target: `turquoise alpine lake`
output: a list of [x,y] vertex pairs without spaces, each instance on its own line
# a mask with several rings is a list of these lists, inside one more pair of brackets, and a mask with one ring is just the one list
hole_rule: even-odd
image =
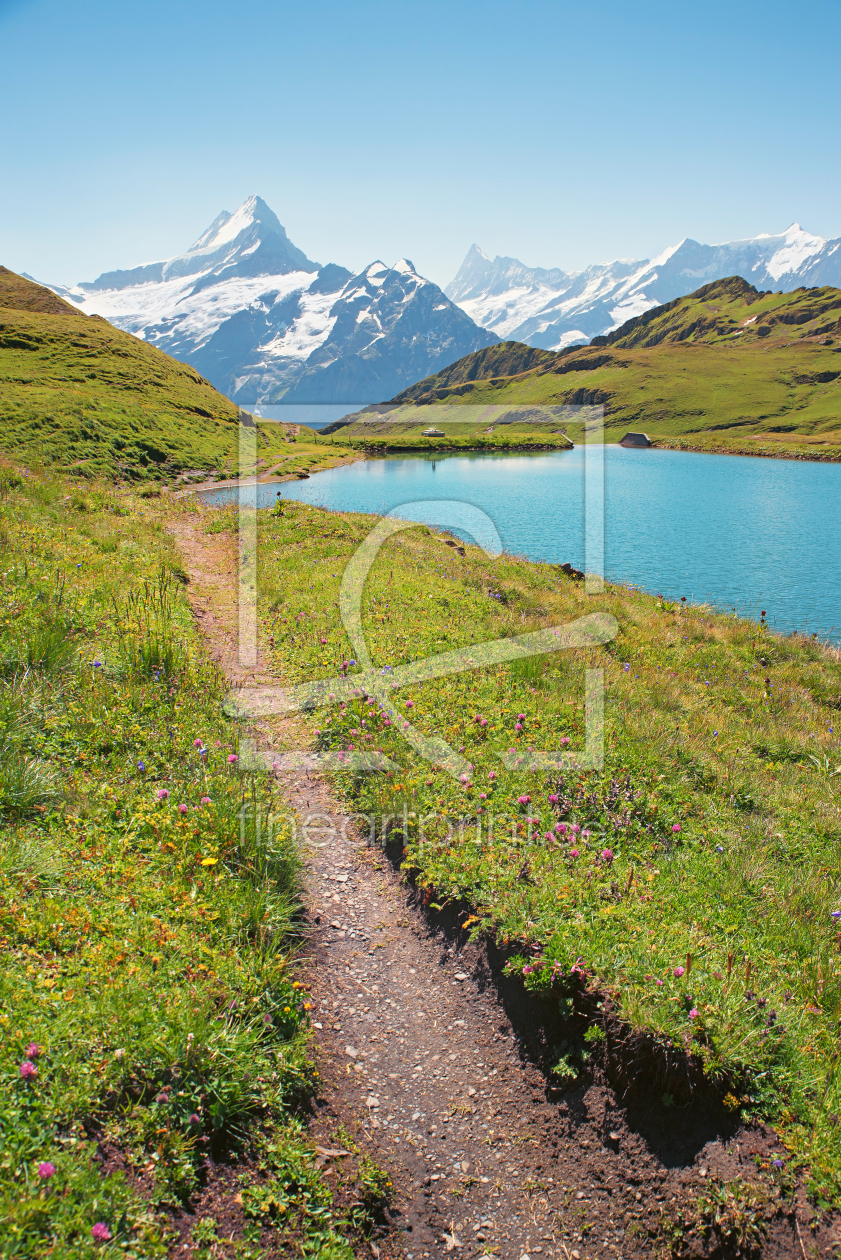
[[[604,447],[604,570],[608,579],[626,582],[672,600],[685,599],[758,619],[763,610],[773,630],[814,634],[833,642],[841,641],[841,589],[837,548],[841,539],[841,464],[608,447]],[[491,520],[506,551],[536,560],[584,567],[584,450],[578,446],[574,451],[539,454],[452,453],[371,459],[317,474],[307,480],[204,492],[205,502],[230,503],[241,493],[245,501],[267,508],[280,496],[334,510],[392,514],[448,528],[463,537],[487,545],[487,537],[475,537],[477,508]]]

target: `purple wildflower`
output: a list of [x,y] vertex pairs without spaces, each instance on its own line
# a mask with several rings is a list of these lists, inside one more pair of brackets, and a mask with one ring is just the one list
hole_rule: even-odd
[[25,1057],[29,1059],[34,1059],[38,1057],[42,1054],[42,1048],[39,1043],[33,1041],[28,1044],[25,1053]]
[[156,793],[156,797],[158,801],[161,801],[169,798],[170,794],[169,789],[161,788]]
[[601,851],[601,860],[607,864],[611,864],[613,860],[614,855],[611,849],[606,848]]
[[56,1169],[54,1164],[50,1161],[43,1161],[38,1164],[37,1171],[37,1175],[43,1180],[50,1180],[56,1173]]
[[19,1071],[22,1079],[27,1080],[34,1079],[37,1075],[37,1068],[28,1060],[24,1060],[20,1065]]
[[91,1233],[95,1241],[101,1241],[106,1242],[112,1240],[112,1235],[110,1230],[104,1222],[97,1222],[92,1226]]
[[685,973],[685,968],[682,966],[678,966],[674,969],[673,974],[675,978],[681,978]]
[[227,761],[229,765],[236,764],[238,761],[238,756],[232,753],[228,755]]

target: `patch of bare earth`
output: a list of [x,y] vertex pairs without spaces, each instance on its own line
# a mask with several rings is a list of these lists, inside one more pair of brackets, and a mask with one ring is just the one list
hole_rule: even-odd
[[[366,842],[314,766],[287,770],[281,757],[276,772],[297,819],[307,865],[309,933],[303,968],[311,995],[323,1086],[312,1115],[313,1140],[329,1148],[340,1125],[394,1180],[391,1232],[371,1248],[374,1255],[404,1254],[410,1260],[491,1255],[507,1260],[590,1260],[595,1257],[704,1256],[818,1257],[841,1245],[837,1221],[816,1215],[801,1190],[782,1212],[775,1202],[746,1211],[737,1185],[732,1207],[735,1223],[730,1238],[710,1227],[716,1208],[699,1212],[698,1204],[720,1183],[757,1183],[757,1173],[784,1153],[771,1129],[738,1125],[711,1099],[665,1109],[657,1065],[638,1054],[617,1067],[604,1047],[595,1056],[586,1082],[559,1089],[548,1071],[554,1013],[503,975],[504,960],[491,948],[468,942],[457,921],[430,917],[386,854]],[[182,518],[171,526],[190,576],[189,595],[211,652],[234,685],[270,681],[268,671],[242,671],[236,660],[234,549],[226,535],[206,536],[200,518]],[[269,719],[258,730],[264,748],[295,747],[296,723]],[[326,1161],[327,1175],[340,1179],[339,1160]]]

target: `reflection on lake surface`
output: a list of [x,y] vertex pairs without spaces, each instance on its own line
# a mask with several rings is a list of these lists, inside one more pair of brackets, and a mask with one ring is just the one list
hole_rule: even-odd
[[[763,608],[773,629],[814,633],[837,642],[841,637],[841,586],[837,548],[841,539],[841,464],[700,454],[609,446],[605,448],[605,567],[608,578],[627,581],[668,598],[702,602],[757,618]],[[277,495],[337,510],[385,513],[416,500],[460,500],[481,508],[493,519],[506,550],[534,559],[583,566],[583,450],[569,452],[503,455],[467,453],[369,460],[315,475],[306,481],[256,486],[258,507],[273,504]],[[229,502],[237,490],[217,490],[204,494],[206,501]],[[404,515],[436,524],[434,508],[418,514],[407,508]]]

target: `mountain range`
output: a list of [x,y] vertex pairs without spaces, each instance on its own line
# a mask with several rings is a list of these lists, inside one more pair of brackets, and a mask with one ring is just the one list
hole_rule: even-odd
[[610,333],[635,316],[694,291],[702,285],[738,274],[759,290],[790,291],[802,286],[841,286],[841,238],[829,240],[808,233],[795,223],[780,235],[767,235],[716,245],[705,245],[688,238],[650,260],[622,260],[590,266],[579,272],[527,267],[516,259],[498,256],[491,261],[474,243],[445,293],[480,325],[502,337],[540,348],[554,350]]
[[68,288],[50,286],[56,293],[177,358],[190,363],[219,390],[240,403],[366,403],[384,399],[464,355],[495,343],[499,337],[482,329],[405,258],[390,267],[377,260],[356,275],[339,264],[313,262],[291,242],[275,214],[261,198],[254,195],[233,214],[222,212],[184,255],[130,269],[103,273],[97,280]]
[[259,196],[252,196],[233,213],[222,212],[186,252],[169,259],[102,274],[95,281],[50,288],[88,314],[96,314],[176,358],[190,363],[219,390],[244,405],[283,403],[369,403],[389,399],[467,355],[511,340],[552,352],[611,333],[630,319],[724,277],[740,274],[759,290],[790,291],[802,286],[841,285],[841,239],[825,240],[793,224],[786,232],[711,246],[687,238],[652,259],[612,261],[576,272],[530,267],[509,256],[491,259],[473,245],[453,281],[443,290],[421,275],[405,257],[389,267],[377,259],[357,274],[338,264],[314,262],[292,243],[275,214]]

